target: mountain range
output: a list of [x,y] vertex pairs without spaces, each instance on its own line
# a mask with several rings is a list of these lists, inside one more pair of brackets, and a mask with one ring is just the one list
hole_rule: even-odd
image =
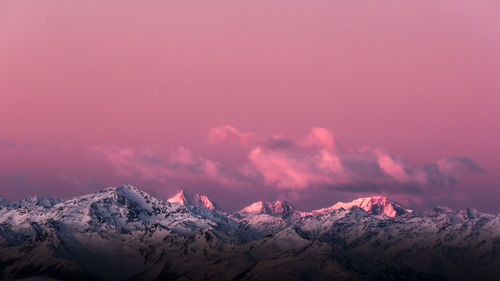
[[130,185],[103,189],[95,193],[66,199],[33,196],[14,203],[0,197],[0,278],[4,280],[37,276],[65,280],[500,280],[500,216],[480,212],[475,209],[454,210],[444,207],[423,211],[412,211],[383,196],[364,197],[347,203],[339,202],[330,207],[307,212],[297,210],[287,201],[256,202],[232,214],[223,211],[206,196],[183,191],[167,200],[158,199]]

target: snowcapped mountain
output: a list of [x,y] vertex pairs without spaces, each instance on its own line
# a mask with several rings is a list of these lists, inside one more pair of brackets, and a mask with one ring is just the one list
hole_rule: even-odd
[[294,207],[290,203],[286,201],[273,201],[275,202],[258,201],[244,208],[237,213],[242,214],[265,214],[273,216],[286,217],[293,215],[296,211]]
[[402,207],[398,204],[390,200],[383,196],[378,195],[378,196],[359,198],[347,203],[339,202],[335,204],[330,207],[320,209],[309,212],[305,212],[304,215],[312,215],[328,213],[334,210],[341,209],[345,209],[347,210],[353,207],[359,207],[367,212],[372,215],[384,215],[390,217],[394,217],[406,214],[413,211]]
[[198,194],[194,194],[184,190],[182,190],[172,197],[166,200],[171,203],[176,203],[187,206],[192,207],[201,208],[205,208],[214,211],[220,211],[216,204],[211,201],[207,196]]
[[231,218],[243,224],[249,225],[261,233],[270,234],[281,230],[290,225],[294,219],[300,217],[300,212],[295,209],[292,204],[286,201],[276,201],[272,202],[262,201],[258,201],[242,209],[231,216]]
[[110,187],[95,193],[66,199],[33,197],[17,202],[1,201],[0,214],[0,279],[13,279],[34,276],[44,276],[65,280],[339,280],[496,280],[500,273],[500,216],[482,213],[474,209],[457,211],[442,207],[423,212],[413,212],[384,197],[378,196],[363,198],[310,212],[300,212],[287,202],[256,202],[231,215],[219,212],[217,206],[205,196],[182,191],[165,202],[129,185]]
[[9,204],[10,202],[6,199],[4,197],[0,196],[0,208],[5,205]]
[[64,200],[59,198],[49,197],[43,197],[35,195],[24,199],[24,200],[15,203],[19,204],[21,206],[41,206],[46,208],[50,208],[59,203],[63,202]]
[[371,196],[357,199],[347,203],[339,202],[329,207],[311,211],[312,212],[304,212],[296,210],[289,202],[283,201],[276,201],[272,202],[260,201],[254,203],[242,209],[231,216],[235,220],[241,223],[247,224],[253,227],[259,231],[266,234],[275,233],[287,227],[304,221],[303,217],[312,217],[316,218],[331,214],[338,210],[350,210],[354,208],[358,208],[364,211],[370,215],[378,215],[390,217],[394,217],[404,215],[413,211],[402,207],[398,204],[382,196]]
[[228,245],[237,245],[256,238],[257,234],[240,228],[238,223],[220,215],[204,216],[183,205],[160,200],[129,185],[118,187],[111,187],[95,193],[71,198],[49,208],[35,204],[26,205],[14,204],[0,210],[0,261],[9,264],[8,268],[0,266],[0,278],[24,278],[25,269],[29,268],[39,274],[71,279],[75,276],[86,279],[118,280],[129,279],[138,274],[159,274],[155,255],[172,257],[176,256],[178,251],[190,250],[189,258],[195,260],[199,257],[193,252],[208,252],[222,249]]

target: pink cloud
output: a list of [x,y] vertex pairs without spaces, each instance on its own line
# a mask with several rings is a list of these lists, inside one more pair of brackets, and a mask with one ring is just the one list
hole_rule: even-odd
[[225,141],[234,142],[238,144],[247,146],[258,141],[259,140],[255,134],[247,132],[242,132],[232,126],[228,125],[223,125],[225,126],[214,127],[210,129],[209,134],[209,141],[212,143],[222,142]]
[[91,155],[98,158],[101,158],[115,168],[117,173],[123,176],[132,178],[137,177],[146,180],[153,180],[161,182],[165,182],[170,179],[207,179],[214,180],[227,185],[230,181],[220,173],[220,165],[214,161],[198,156],[193,155],[191,151],[184,147],[180,146],[175,149],[167,149],[159,147],[149,148],[135,149],[117,146],[96,146],[91,149]]
[[222,187],[248,187],[252,180],[243,172],[243,168],[239,167],[232,167],[204,157],[194,154],[187,148],[180,146],[174,149],[161,147],[150,147],[136,148],[116,146],[101,146],[93,146],[90,151],[90,156],[95,160],[106,162],[113,168],[118,175],[133,180],[156,182],[162,184],[169,184],[176,183],[194,185],[216,185]]
[[246,156],[237,162],[217,161],[195,154],[190,150],[181,146],[174,149],[161,147],[149,147],[137,148],[117,146],[96,146],[91,149],[91,155],[96,159],[108,163],[115,171],[117,175],[130,179],[137,179],[165,184],[175,182],[210,183],[217,186],[237,190],[251,189],[266,192],[282,193],[299,198],[298,194],[313,189],[334,190],[342,192],[367,193],[390,193],[403,201],[415,203],[421,202],[417,194],[431,193],[437,196],[442,193],[435,191],[435,187],[454,186],[461,174],[481,171],[469,158],[446,158],[422,167],[411,164],[400,157],[388,154],[379,148],[362,147],[356,150],[344,150],[335,146],[335,140],[330,132],[323,128],[313,128],[307,136],[295,140],[277,135],[266,138],[250,132],[244,132],[227,125],[213,128],[208,135],[211,144],[229,142],[242,148]]
[[437,161],[437,166],[440,172],[452,176],[457,176],[462,173],[473,172],[481,172],[482,170],[473,162],[469,159],[464,157],[454,157],[450,158],[441,159]]
[[324,184],[322,183],[334,184],[340,181],[344,176],[342,166],[338,157],[325,150],[320,150],[313,153],[308,153],[298,150],[282,149],[276,150],[260,147],[256,147],[250,151],[248,157],[250,164],[264,179],[266,184],[270,186],[275,186],[279,188],[296,188],[300,189],[310,187],[316,184]]
[[323,151],[320,151],[318,167],[325,172],[341,173],[345,172],[343,167],[340,159],[338,156],[331,153],[325,150],[321,150]]
[[377,161],[379,166],[382,170],[384,172],[393,178],[397,181],[403,183],[412,183],[425,184],[427,181],[427,177],[425,173],[419,169],[411,166],[405,163],[401,160],[395,157],[393,157],[378,150],[377,153]]
[[380,167],[383,171],[397,180],[401,182],[407,182],[411,181],[409,176],[404,169],[403,165],[394,159],[387,155],[380,155],[378,158],[378,163]]
[[477,166],[469,158],[448,158],[423,167],[412,165],[399,157],[390,155],[379,148],[364,147],[358,150],[350,151],[345,151],[336,147],[333,134],[324,128],[314,127],[306,137],[297,141],[280,136],[276,136],[269,138],[260,137],[250,132],[242,132],[231,126],[225,126],[217,127],[211,131],[227,130],[234,134],[232,138],[226,136],[225,140],[236,140],[241,145],[248,149],[247,163],[244,163],[246,174],[262,179],[264,185],[283,189],[303,189],[316,186],[328,186],[334,188],[344,188],[348,186],[362,186],[366,188],[382,189],[389,186],[393,189],[400,184],[400,192],[404,192],[407,185],[416,186],[453,185],[459,174],[473,172]]
[[330,150],[333,150],[335,147],[335,141],[333,136],[328,130],[324,128],[323,128],[316,127],[312,128],[310,133],[305,139],[303,143],[306,146],[315,146]]

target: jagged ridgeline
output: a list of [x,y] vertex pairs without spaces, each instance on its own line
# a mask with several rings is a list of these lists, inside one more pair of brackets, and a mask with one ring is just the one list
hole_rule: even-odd
[[233,214],[227,214],[205,196],[183,191],[165,202],[128,185],[115,188],[108,188],[96,193],[67,199],[31,197],[19,202],[10,202],[0,197],[0,278],[6,280],[36,276],[65,280],[500,280],[500,217],[470,209],[455,211],[444,207],[422,212],[411,211],[384,197],[378,196],[357,199],[349,203],[337,203],[330,207],[308,212],[297,211],[289,202],[257,202]]

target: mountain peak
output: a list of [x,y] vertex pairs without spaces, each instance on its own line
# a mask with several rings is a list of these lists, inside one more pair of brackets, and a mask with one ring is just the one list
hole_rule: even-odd
[[[110,199],[119,203],[120,204],[130,204],[134,205],[139,208],[150,211],[152,207],[151,208],[151,203],[160,204],[160,200],[155,198],[146,192],[139,189],[131,185],[126,184],[121,186],[115,187],[109,187],[90,195],[92,201],[108,200]],[[77,199],[83,197],[76,197]]]
[[401,206],[397,203],[391,200],[384,196],[380,195],[374,195],[376,196],[358,198],[350,202],[339,202],[330,207],[329,207],[313,211],[309,213],[315,214],[319,214],[329,212],[338,209],[342,208],[347,210],[353,207],[358,207],[373,215],[385,215],[389,217],[394,217],[406,214],[412,212],[412,210],[406,209]]
[[6,205],[10,203],[10,201],[5,198],[1,196],[0,197],[0,206],[2,205]]
[[195,207],[200,208],[205,208],[211,210],[218,210],[218,209],[217,205],[210,200],[207,196],[198,194],[195,194],[185,190],[181,190],[181,191],[172,197],[167,200],[168,202],[173,203],[177,203],[183,205]]
[[295,208],[289,202],[276,200],[272,202],[264,201],[260,201],[253,203],[239,211],[238,213],[244,213],[249,214],[247,213],[258,214],[266,214],[274,216],[288,216],[292,214],[295,210]]
[[64,200],[60,198],[52,197],[43,197],[35,195],[26,198],[20,202],[20,205],[23,206],[29,205],[40,206],[47,208],[50,208],[59,203],[63,202]]
[[109,192],[124,193],[129,192],[138,193],[142,192],[139,189],[129,184],[125,184],[117,187],[110,187],[106,188],[101,192]]

